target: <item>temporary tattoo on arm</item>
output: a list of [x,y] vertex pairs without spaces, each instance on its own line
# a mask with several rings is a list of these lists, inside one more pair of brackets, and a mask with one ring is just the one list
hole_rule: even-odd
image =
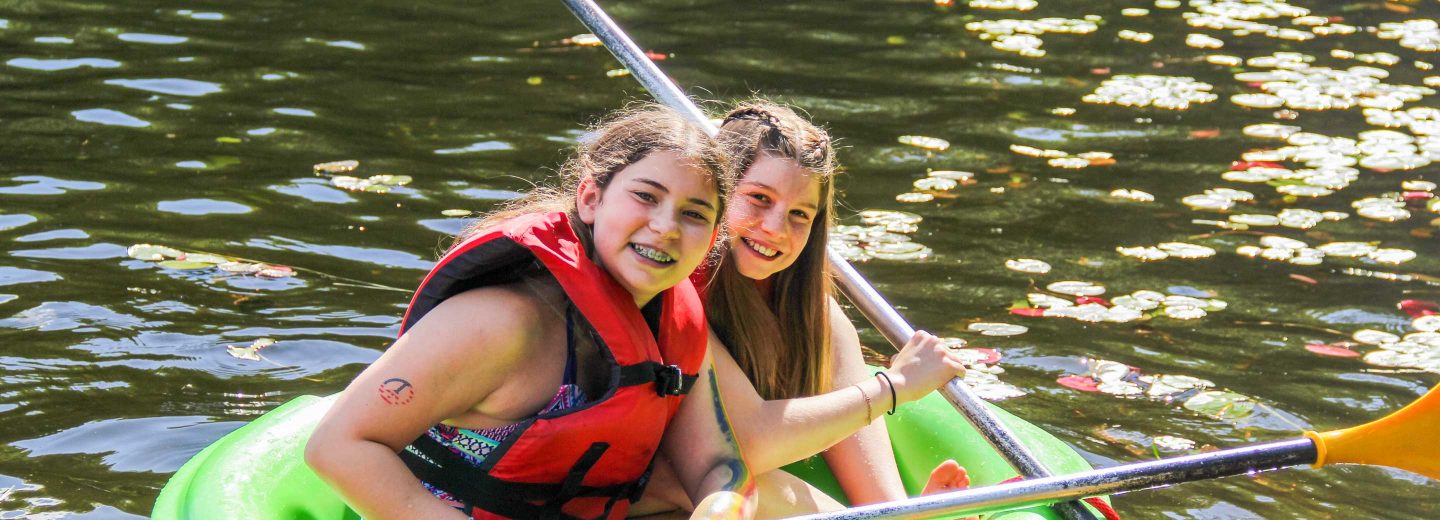
[[408,403],[413,400],[415,393],[413,385],[405,379],[399,378],[390,378],[381,383],[378,389],[380,396],[386,403],[398,405],[403,405]]
[[706,371],[710,387],[712,402],[721,440],[729,455],[717,464],[726,467],[730,470],[729,480],[724,483],[723,489],[749,495],[754,484],[747,466],[744,462],[742,452],[730,422],[721,397],[715,372],[713,368]]

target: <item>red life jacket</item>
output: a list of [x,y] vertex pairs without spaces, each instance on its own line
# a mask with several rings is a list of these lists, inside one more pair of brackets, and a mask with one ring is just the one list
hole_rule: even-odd
[[399,454],[418,478],[468,503],[472,518],[623,518],[630,503],[639,498],[664,431],[696,377],[706,346],[705,320],[696,292],[688,280],[659,295],[658,343],[632,295],[586,257],[565,213],[520,216],[460,244],[445,255],[421,285],[402,320],[401,335],[446,298],[473,288],[518,280],[516,272],[538,260],[556,280],[599,338],[597,346],[610,372],[608,388],[597,398],[582,405],[526,419],[477,467],[424,434]]

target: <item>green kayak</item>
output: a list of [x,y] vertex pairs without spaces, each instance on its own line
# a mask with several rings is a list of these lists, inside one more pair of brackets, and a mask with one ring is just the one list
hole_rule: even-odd
[[[303,395],[227,435],[194,456],[173,475],[158,497],[151,516],[158,520],[230,518],[339,520],[360,518],[304,464],[303,453],[308,436],[334,399]],[[885,417],[905,487],[914,495],[923,487],[931,469],[949,457],[965,465],[975,486],[991,485],[1016,476],[1013,470],[953,408],[942,396],[933,393],[922,400],[901,406],[895,415]],[[1060,474],[1089,470],[1090,466],[1069,447],[1042,430],[993,406],[996,413],[1053,472]],[[784,468],[844,502],[845,495],[821,458],[817,456]],[[1047,507],[997,513],[988,518],[1011,520],[1059,518]]]

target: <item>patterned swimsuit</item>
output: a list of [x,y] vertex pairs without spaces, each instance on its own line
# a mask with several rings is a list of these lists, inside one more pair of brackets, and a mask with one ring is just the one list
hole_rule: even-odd
[[[443,424],[435,424],[424,434],[459,455],[473,466],[478,466],[501,444],[514,432],[518,424],[482,429],[470,429],[455,427]],[[567,312],[567,360],[562,384],[553,398],[538,414],[544,414],[576,407],[587,401],[583,391],[576,383],[576,365],[575,348],[570,316]],[[422,480],[422,485],[436,497],[455,507],[463,510],[467,507],[464,502]]]

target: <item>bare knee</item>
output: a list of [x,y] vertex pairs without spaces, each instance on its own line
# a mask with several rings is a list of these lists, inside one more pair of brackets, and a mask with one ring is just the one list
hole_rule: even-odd
[[828,495],[795,476],[782,470],[775,470],[763,474],[756,478],[756,482],[759,498],[758,518],[779,518],[811,513],[843,510],[843,505]]

